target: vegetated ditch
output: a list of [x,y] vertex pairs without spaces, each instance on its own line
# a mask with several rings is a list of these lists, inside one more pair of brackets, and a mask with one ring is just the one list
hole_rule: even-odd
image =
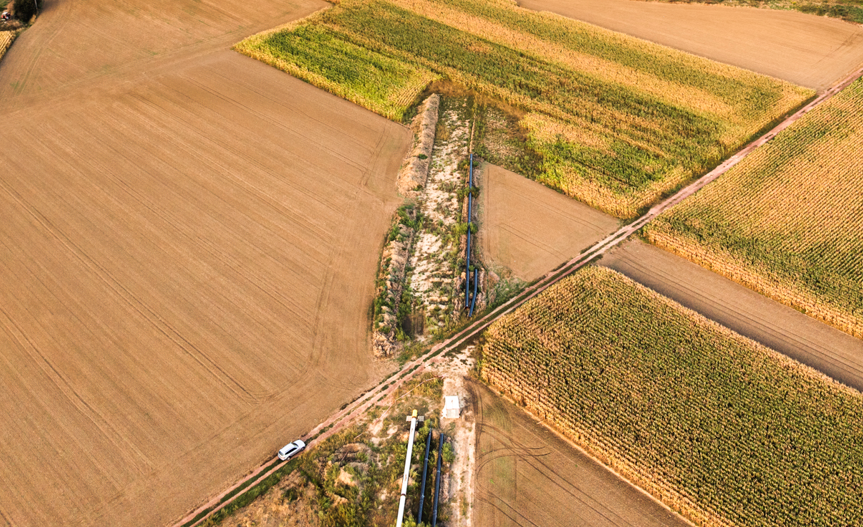
[[[479,247],[480,228],[477,222],[481,174],[479,157],[474,160],[474,184],[469,188],[471,142],[479,104],[474,97],[467,95],[444,95],[432,94],[420,105],[411,125],[414,135],[414,145],[400,172],[398,186],[406,201],[397,211],[391,228],[387,235],[382,256],[373,311],[374,353],[381,357],[399,356],[405,350],[446,334],[468,316],[466,304],[472,300],[474,285],[467,291],[467,275],[478,281],[474,310],[481,310],[486,304],[485,273],[478,250],[472,250],[470,265],[466,264],[468,231],[470,230],[473,248]],[[472,196],[473,208],[468,219],[468,196]]]

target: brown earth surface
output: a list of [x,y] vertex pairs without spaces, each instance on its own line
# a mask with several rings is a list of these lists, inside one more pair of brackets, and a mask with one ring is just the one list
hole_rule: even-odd
[[525,412],[495,394],[484,385],[473,382],[469,386],[476,405],[477,434],[474,515],[476,525],[486,527],[525,526],[565,526],[576,525],[589,527],[636,526],[640,527],[687,526],[687,522],[665,508],[539,423]]
[[816,369],[851,387],[863,391],[863,341],[816,320],[791,308],[770,299],[685,259],[638,240],[633,240],[609,252],[600,260],[600,264],[609,267],[699,313],[739,333]]
[[183,61],[194,60],[213,51],[227,49],[246,36],[307,15],[329,5],[321,0],[257,0],[253,3],[212,0],[205,2],[194,0],[73,0],[44,0],[41,13],[33,26],[22,33],[0,63],[0,109],[31,107],[36,100],[59,99],[64,104],[74,104],[79,96],[75,88],[115,90],[125,81],[135,83],[159,70]]
[[481,175],[480,214],[482,256],[484,263],[497,272],[507,268],[515,277],[531,282],[575,256],[617,229],[620,224],[617,219],[572,199],[543,185],[495,165],[485,164]]
[[518,0],[519,5],[528,9],[553,12],[705,57],[789,81],[802,86],[823,90],[863,64],[863,26],[829,18],[789,11],[709,5],[647,2],[631,0]]
[[0,405],[0,482],[0,525],[162,525],[178,519],[383,377],[369,350],[368,319],[380,246],[396,204],[395,175],[411,140],[407,129],[226,48],[242,36],[318,9],[322,2],[258,3],[253,6],[190,2],[140,3],[46,2],[45,12],[0,62],[0,146],[0,384],[4,387]]

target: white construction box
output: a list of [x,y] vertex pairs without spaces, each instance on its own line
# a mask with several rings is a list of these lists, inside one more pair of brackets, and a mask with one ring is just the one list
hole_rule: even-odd
[[458,396],[445,396],[445,404],[443,413],[443,417],[453,419],[459,418],[460,414],[460,402]]

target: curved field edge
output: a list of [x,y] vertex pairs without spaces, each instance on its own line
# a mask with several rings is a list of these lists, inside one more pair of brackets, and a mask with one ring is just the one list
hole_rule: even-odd
[[317,23],[328,7],[304,19],[252,36],[235,45],[233,49],[250,57],[268,64],[309,83],[397,122],[401,122],[407,111],[431,82],[437,80],[439,76],[425,68],[411,65],[393,58],[362,47],[340,38],[339,34],[331,29]]
[[863,187],[863,155],[859,147],[863,139],[863,80],[859,80],[803,118],[691,199],[657,218],[643,230],[647,240],[857,337],[863,337],[863,225],[863,203],[860,198]]
[[653,202],[705,171],[811,96],[813,92],[778,80],[555,15],[524,10],[506,1],[415,0],[346,0],[295,25],[252,37],[234,48],[391,119],[402,120],[428,84],[441,77],[518,111],[526,148],[535,153],[536,163],[525,175],[620,218],[633,218]]
[[538,417],[557,428],[592,455],[697,525],[749,526],[776,525],[850,525],[863,513],[863,434],[856,425],[863,416],[862,394],[790,359],[749,340],[606,268],[587,267],[556,285],[488,328],[482,345],[481,374],[485,381]]

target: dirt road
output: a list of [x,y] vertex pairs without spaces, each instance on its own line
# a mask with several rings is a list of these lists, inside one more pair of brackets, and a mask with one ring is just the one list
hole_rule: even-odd
[[0,65],[0,103],[4,118],[0,133],[0,377],[4,397],[0,398],[0,480],[9,483],[0,494],[0,525],[157,525],[169,523],[223,488],[384,376],[369,354],[367,311],[372,299],[379,247],[397,201],[395,175],[411,139],[407,129],[226,48],[244,35],[320,8],[321,2],[261,3],[251,6],[189,2],[138,3],[47,2],[38,24],[25,32]]
[[519,0],[519,5],[533,10],[553,12],[702,56],[789,81],[802,86],[823,90],[863,64],[863,26],[828,18],[788,11],[680,3],[664,3],[629,0]]
[[707,317],[737,332],[814,368],[847,385],[863,391],[863,341],[831,327],[789,307],[785,306],[687,260],[645,243],[634,240],[611,251],[600,261],[601,265],[609,267]]
[[541,184],[497,166],[485,164],[481,174],[481,204],[480,213],[482,258],[485,264],[500,273],[500,268],[509,269],[514,276],[526,281],[532,281],[614,231],[620,225],[617,219],[572,199]]
[[687,526],[686,522],[534,420],[531,416],[498,396],[482,384],[471,383],[471,394],[476,403],[477,427],[475,525],[486,527],[522,526],[549,526],[620,527],[627,526],[654,527]]

